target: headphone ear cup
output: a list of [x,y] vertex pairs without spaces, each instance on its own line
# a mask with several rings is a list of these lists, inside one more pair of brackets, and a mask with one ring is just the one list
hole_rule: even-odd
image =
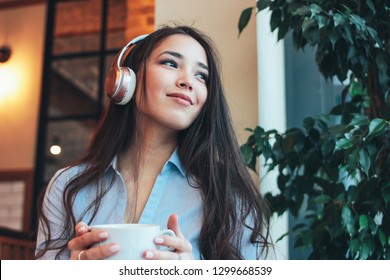
[[121,89],[120,89],[118,94],[122,100],[117,103],[119,105],[124,105],[128,103],[130,101],[134,94],[136,87],[136,76],[134,72],[131,68],[125,67],[121,67],[121,68],[123,75],[123,80]]
[[111,68],[106,78],[104,87],[105,93],[109,98],[113,100],[113,102],[119,105],[125,105],[130,101],[134,94],[136,86],[136,76],[133,70],[127,67],[120,67],[119,69],[115,68]]

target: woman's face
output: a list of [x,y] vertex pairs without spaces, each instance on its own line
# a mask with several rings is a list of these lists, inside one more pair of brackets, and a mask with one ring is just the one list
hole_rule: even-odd
[[207,88],[208,70],[207,57],[204,49],[196,40],[189,36],[177,34],[167,37],[151,54],[146,64],[146,92],[144,97],[140,98],[142,86],[141,82],[138,83],[136,95],[136,103],[141,116],[146,117],[148,121],[154,122],[169,129],[178,130],[182,130],[188,128],[193,122],[199,114],[207,98]]

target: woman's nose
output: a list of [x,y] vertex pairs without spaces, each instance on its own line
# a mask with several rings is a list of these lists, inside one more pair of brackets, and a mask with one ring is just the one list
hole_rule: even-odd
[[180,85],[180,88],[185,88],[189,90],[190,91],[194,90],[193,89],[192,85],[187,82],[188,83],[184,82],[182,82],[178,85]]
[[183,88],[188,90],[191,91],[193,90],[193,84],[192,79],[189,74],[184,74],[180,77],[179,78],[177,82],[177,86],[180,88]]

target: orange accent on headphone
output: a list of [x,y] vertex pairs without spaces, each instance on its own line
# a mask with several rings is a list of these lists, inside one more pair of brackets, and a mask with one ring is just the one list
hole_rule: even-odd
[[119,53],[115,58],[113,62],[105,80],[104,89],[105,94],[115,103],[119,105],[125,105],[130,101],[134,94],[136,86],[136,76],[133,70],[129,67],[121,66],[123,56],[128,49],[132,46],[136,44],[145,38],[149,34],[145,34],[137,37],[128,43]]

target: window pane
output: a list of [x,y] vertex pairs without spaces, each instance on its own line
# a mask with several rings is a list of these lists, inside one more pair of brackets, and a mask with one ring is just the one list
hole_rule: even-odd
[[[96,124],[95,120],[75,120],[71,121],[64,121],[50,122],[48,123],[46,139],[47,147],[45,152],[46,156],[46,164],[44,180],[47,183],[57,170],[66,166],[78,159],[84,154],[92,132]],[[50,149],[53,145],[57,145],[61,147],[61,152],[57,155],[51,153]]]

